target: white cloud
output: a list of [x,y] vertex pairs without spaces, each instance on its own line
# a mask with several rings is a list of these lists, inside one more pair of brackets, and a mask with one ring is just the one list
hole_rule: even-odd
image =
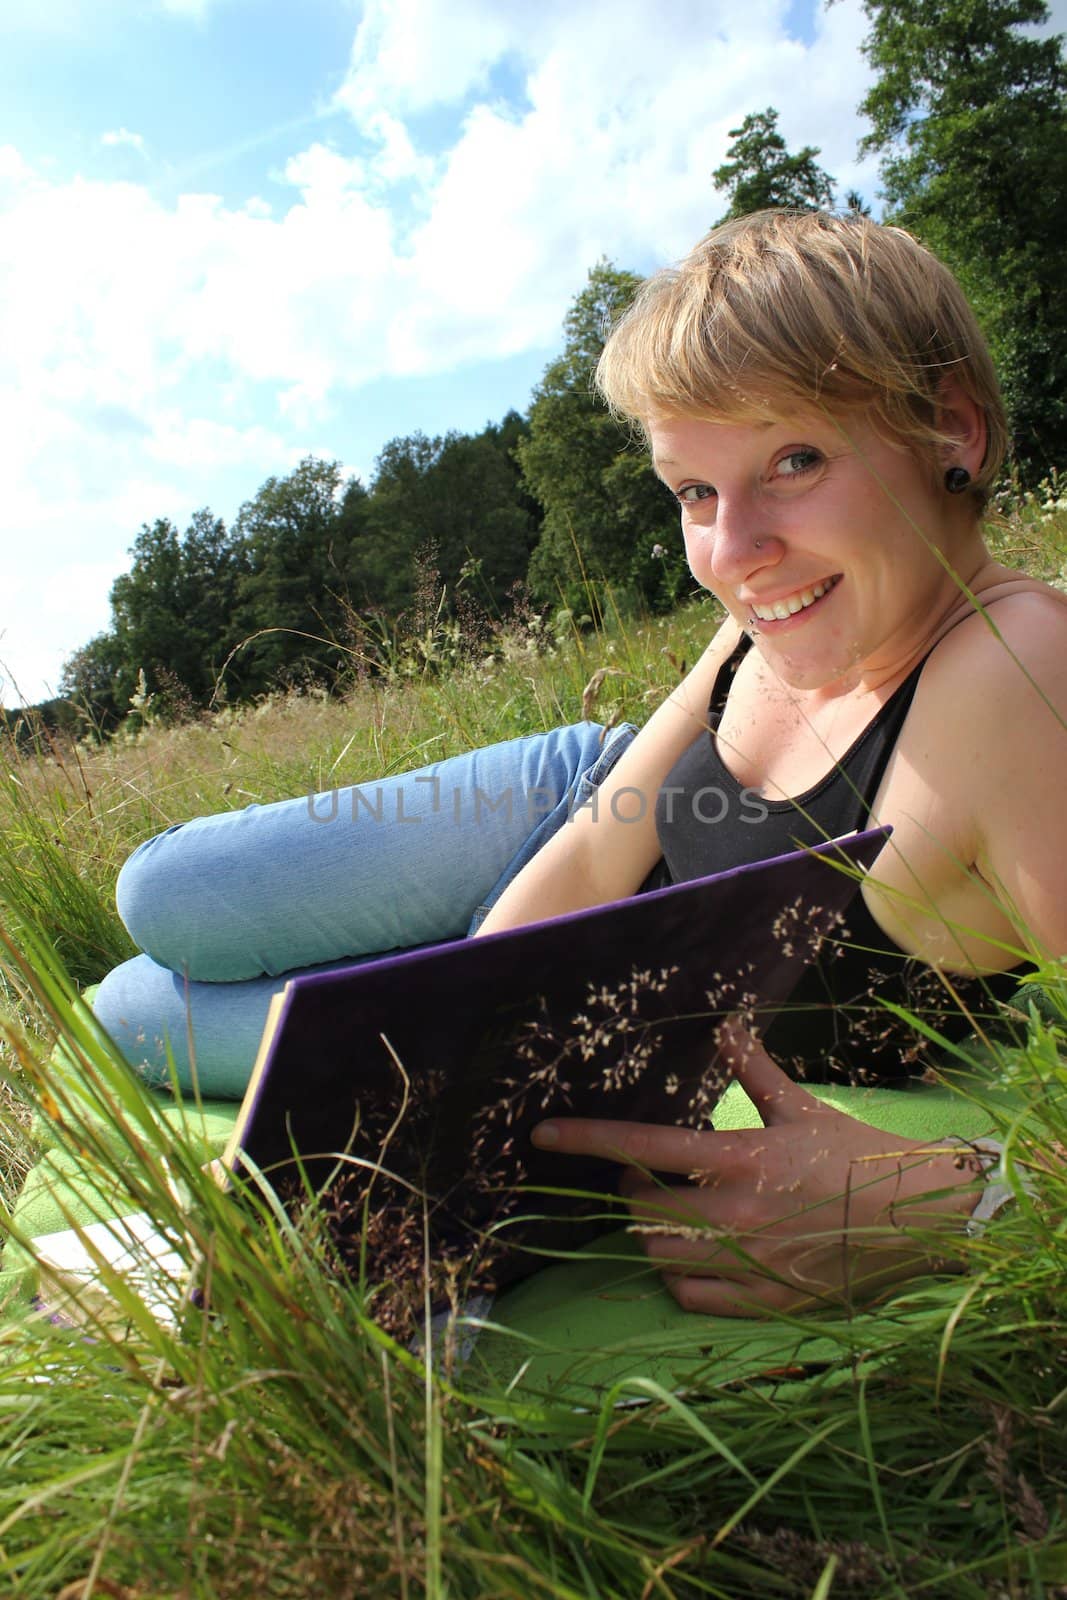
[[0,150],[0,185],[22,188],[31,183],[34,177],[33,170],[16,148],[10,145],[1,145]]
[[448,5],[434,4],[432,0],[368,0],[355,36],[349,72],[337,98],[359,122],[386,103],[401,115],[463,100],[470,91],[485,87],[492,66],[515,47],[514,40],[536,25],[537,7],[485,3],[481,0],[449,0]]
[[145,138],[140,134],[122,127],[118,129],[106,131],[101,135],[101,143],[107,147],[113,147],[128,146],[143,154],[145,150]]
[[[859,102],[869,77],[858,47],[867,26],[857,0],[817,9],[812,44],[785,37],[786,0],[661,0],[541,0],[535,7],[492,0],[367,0],[340,98],[356,125],[345,150],[319,142],[295,149],[281,175],[289,197],[232,205],[211,194],[187,193],[166,204],[142,183],[54,179],[9,145],[0,147],[0,430],[5,446],[4,550],[14,538],[50,546],[62,572],[107,568],[111,581],[141,520],[203,505],[220,473],[240,469],[247,491],[327,436],[336,396],[384,375],[436,373],[556,344],[567,305],[600,255],[640,268],[681,254],[723,208],[709,175],[724,157],[729,131],[750,111],[774,104],[789,144],[815,143],[838,182],[874,194],[873,167],[855,164]],[[343,440],[334,453],[374,453],[384,440]],[[0,624],[11,635],[15,589],[4,590]],[[118,128],[105,141],[139,148],[139,135]],[[93,631],[84,625],[62,643],[67,652]],[[108,586],[100,581],[93,604],[98,614]]]
[[170,467],[203,473],[236,466],[247,466],[252,474],[266,465],[283,461],[288,453],[286,441],[275,431],[261,426],[242,428],[203,417],[189,417],[176,410],[162,411],[155,417],[151,436],[144,448],[144,458]]
[[[434,0],[372,1],[363,23],[344,97],[365,135],[378,114],[400,117],[471,97],[459,138],[441,160],[440,174],[424,196],[426,212],[406,243],[404,266],[411,289],[391,327],[387,354],[393,368],[415,373],[437,363],[439,351],[470,360],[540,344],[555,337],[562,309],[592,262],[604,252],[625,266],[681,254],[724,206],[709,178],[725,154],[730,132],[748,112],[773,103],[790,144],[815,143],[843,189],[854,185],[873,194],[873,164],[854,160],[860,126],[855,109],[867,77],[858,46],[866,27],[858,6],[841,5],[819,14],[811,46],[786,38],[781,0],[757,0],[743,8],[694,0],[671,0],[654,15],[644,0],[588,0],[579,8],[553,0],[530,11],[470,0],[448,10],[448,29]],[[518,109],[481,96],[494,65],[522,66],[525,103]]]
[[[818,14],[816,41],[807,47],[782,35],[785,0],[753,0],[744,8],[698,0],[671,0],[654,15],[646,0],[586,0],[581,8],[551,0],[531,10],[487,0],[371,0],[359,28],[346,94],[371,148],[357,156],[315,142],[292,157],[283,171],[292,201],[272,209],[256,196],[236,209],[211,194],[186,194],[168,207],[139,183],[45,180],[11,146],[0,149],[0,179],[9,197],[0,214],[0,371],[21,393],[64,407],[123,405],[148,418],[183,387],[218,375],[272,388],[280,415],[327,404],[331,393],[388,373],[437,371],[550,343],[586,270],[602,253],[631,266],[683,251],[722,206],[709,181],[734,127],[748,111],[775,103],[787,140],[822,145],[822,161],[842,182],[870,189],[872,173],[853,160],[864,68],[856,47],[865,26],[857,4],[841,4]],[[416,111],[473,95],[451,148],[433,155],[419,148]],[[499,63],[522,63],[525,102],[517,107],[479,96]],[[104,139],[139,146],[140,136],[120,128]],[[409,185],[409,203],[397,204],[396,184]]]
[[0,635],[0,703],[13,706],[20,697],[31,702],[57,692],[62,657],[74,653],[71,643],[56,650],[58,640],[85,643],[109,624],[108,592],[120,568],[110,561],[71,561],[57,563],[45,582],[23,571],[0,571],[0,583],[10,608]]

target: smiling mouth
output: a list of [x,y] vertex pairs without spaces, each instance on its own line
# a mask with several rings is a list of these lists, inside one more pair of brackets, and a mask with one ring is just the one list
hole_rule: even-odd
[[752,602],[750,607],[753,618],[764,622],[783,621],[810,607],[837,585],[841,575],[837,574],[810,587],[769,605],[759,605]]

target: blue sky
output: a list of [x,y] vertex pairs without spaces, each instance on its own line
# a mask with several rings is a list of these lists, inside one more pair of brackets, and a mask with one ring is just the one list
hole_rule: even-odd
[[745,113],[774,104],[789,144],[814,143],[839,184],[876,197],[874,166],[857,164],[858,105],[867,83],[860,0],[825,7],[804,0],[373,0],[5,0],[0,10],[0,421],[5,445],[0,517],[0,700],[9,707],[54,691],[64,659],[109,623],[108,591],[142,522],[167,515],[181,527],[204,504],[229,521],[268,475],[286,473],[308,452],[335,458],[368,480],[381,445],[398,434],[477,428],[528,402],[531,388],[559,346],[563,313],[599,256],[643,272],[685,251],[721,208],[708,178]]

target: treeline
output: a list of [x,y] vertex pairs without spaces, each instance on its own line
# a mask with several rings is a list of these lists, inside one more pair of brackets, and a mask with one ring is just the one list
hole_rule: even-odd
[[[248,699],[287,681],[335,682],[338,673],[376,670],[448,625],[456,639],[475,643],[518,602],[592,617],[608,593],[619,609],[669,607],[690,586],[675,536],[676,512],[639,447],[594,398],[589,381],[608,326],[631,299],[640,279],[601,261],[566,316],[563,352],[548,367],[524,417],[514,412],[477,434],[398,438],[385,445],[367,487],[330,462],[308,458],[286,477],[268,479],[229,526],[205,508],[182,533],[165,517],[142,528],[131,550],[132,567],[112,585],[112,627],[74,653],[60,683],[64,701],[39,708],[48,722],[109,731],[132,712],[177,716],[223,698]],[[872,127],[861,148],[879,153],[887,219],[914,231],[953,267],[975,305],[995,352],[1015,430],[1016,470],[1025,483],[1067,464],[1067,277],[1062,270],[1062,218],[1067,212],[1067,87],[1061,38],[1037,39],[1028,28],[1049,20],[1044,0],[864,0],[871,30],[863,48],[878,76],[860,108]],[[811,146],[790,153],[770,107],[746,117],[713,181],[731,217],[767,206],[813,208],[834,205],[836,184]],[[842,208],[870,213],[861,196],[850,192],[838,201]]]
[[565,352],[547,370],[525,417],[513,411],[477,434],[413,435],[386,443],[367,487],[332,461],[307,457],[285,477],[270,477],[229,525],[206,508],[182,532],[166,517],[143,526],[131,549],[132,567],[111,586],[112,625],[74,654],[65,666],[61,690],[92,727],[105,734],[130,715],[175,719],[223,701],[249,700],[283,684],[333,683],[393,666],[401,656],[433,665],[436,643],[453,638],[456,650],[479,648],[516,607],[568,608],[580,618],[594,614],[608,591],[621,610],[668,608],[689,581],[680,554],[665,555],[676,522],[673,504],[641,452],[592,396],[588,377],[608,326],[641,280],[601,262],[567,315]]
[[337,462],[308,457],[286,476],[269,478],[228,525],[208,508],[197,512],[184,532],[166,517],[142,527],[131,549],[131,568],[111,586],[111,626],[76,652],[64,667],[61,702],[39,708],[48,721],[109,732],[130,716],[176,719],[221,702],[245,701],[284,684],[327,684],[394,666],[399,658],[433,665],[436,645],[451,638],[455,651],[479,649],[516,606],[571,610],[578,619],[593,617],[608,595],[622,611],[668,609],[691,583],[676,545],[674,506],[638,446],[593,397],[589,379],[607,327],[634,294],[640,279],[601,262],[567,314],[564,351],[547,369],[524,417],[513,411],[476,434],[397,437],[382,448],[369,484],[344,476]]
[[97,726],[112,727],[130,708],[170,718],[221,700],[246,700],[286,682],[333,682],[344,669],[371,670],[384,661],[402,618],[426,607],[428,584],[450,609],[466,594],[469,606],[499,614],[508,608],[510,593],[525,577],[539,525],[537,510],[522,490],[515,450],[528,425],[515,413],[473,437],[453,433],[433,440],[418,434],[385,445],[369,489],[334,462],[308,457],[285,477],[270,477],[240,510],[230,528],[207,508],[197,513],[183,534],[166,518],[142,528],[132,548],[132,566],[111,589],[112,624],[66,663],[62,689],[89,708]]

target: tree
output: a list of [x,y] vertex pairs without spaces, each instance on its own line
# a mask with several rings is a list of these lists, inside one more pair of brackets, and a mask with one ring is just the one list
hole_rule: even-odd
[[131,549],[131,570],[117,578],[111,588],[112,627],[120,663],[115,688],[128,702],[142,673],[159,712],[178,714],[189,706],[206,706],[211,698],[218,669],[235,642],[234,611],[241,560],[239,540],[227,533],[224,523],[205,508],[195,514],[183,537],[166,517],[143,526]]
[[115,580],[110,591],[112,627],[76,652],[63,667],[62,692],[83,704],[97,727],[112,727],[125,718],[134,696],[145,693],[157,714],[178,716],[191,707],[206,707],[214,690],[216,672],[235,642],[233,614],[241,560],[239,541],[227,533],[224,523],[205,508],[195,514],[183,537],[166,517],[143,525],[130,549],[131,568]]
[[[665,564],[652,554],[657,544],[677,549],[677,516],[669,496],[653,473],[646,451],[610,414],[592,388],[592,375],[611,324],[629,304],[642,280],[601,260],[589,273],[588,282],[566,314],[564,352],[548,366],[531,403],[528,435],[517,451],[529,492],[545,508],[541,538],[530,564],[529,582],[538,599],[583,612],[603,606],[605,585],[611,587],[616,605],[638,600],[654,606],[674,600],[682,575],[679,563]],[[665,592],[665,570],[672,574]]]
[[223,521],[205,508],[195,512],[182,540],[183,600],[186,612],[187,662],[183,672],[175,662],[174,670],[203,706],[209,703],[216,690],[218,675],[240,637],[235,614],[239,585],[247,564],[240,536],[227,530]]
[[113,632],[106,631],[97,635],[64,662],[59,685],[60,694],[80,707],[88,724],[95,732],[105,734],[114,730],[127,714],[134,681],[124,682],[125,670],[118,640]]
[[180,537],[177,527],[167,518],[157,518],[153,524],[144,524],[129,551],[132,561],[130,572],[120,575],[111,586],[112,632],[117,650],[113,692],[124,712],[137,686],[139,673],[143,671],[148,688],[155,688],[156,670],[162,663],[175,672],[175,662],[183,656],[186,628]]
[[1011,416],[1020,464],[1031,479],[1067,461],[1067,286],[1062,261],[1063,216],[1067,213],[1067,87],[1061,37],[1039,39],[1020,30],[1049,19],[1044,0],[864,0],[872,28],[863,49],[879,77],[860,107],[873,126],[860,149],[882,153],[881,174],[891,219],[915,232],[956,272],[977,311],[993,348]]
[[344,644],[350,542],[360,510],[359,498],[346,491],[339,463],[308,456],[287,477],[270,477],[238,513],[234,528],[242,543],[244,566],[237,588],[237,632],[246,643],[233,663],[234,678],[243,696],[263,692],[283,680],[298,677],[331,680],[346,658]]
[[513,584],[523,578],[537,533],[538,515],[522,491],[514,449],[527,430],[520,416],[511,411],[499,425],[490,424],[476,436],[453,432],[431,439],[420,432],[388,442],[378,458],[368,504],[366,532],[352,556],[354,585],[368,603],[396,615],[414,600],[417,567],[430,561],[447,595],[454,594],[465,570],[478,572],[478,602],[491,611],[502,612]]
[[720,222],[761,210],[777,208],[814,210],[832,207],[834,200],[834,179],[816,164],[819,148],[806,146],[796,154],[790,154],[784,138],[777,130],[778,112],[769,106],[765,111],[750,113],[739,128],[730,130],[730,138],[734,141],[727,151],[728,160],[712,173],[714,187],[727,193],[730,203]]

